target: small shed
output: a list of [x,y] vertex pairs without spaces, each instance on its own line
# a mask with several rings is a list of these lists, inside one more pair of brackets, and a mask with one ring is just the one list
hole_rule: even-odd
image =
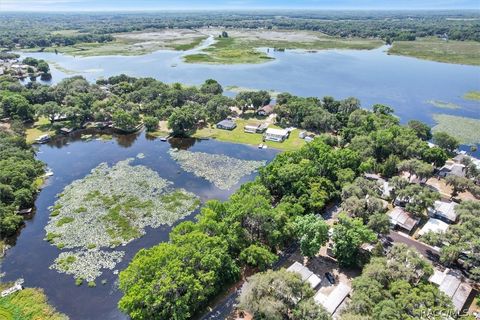
[[420,236],[425,234],[431,231],[431,232],[440,233],[445,233],[447,230],[449,226],[450,225],[440,220],[434,218],[430,218],[427,222],[418,233]]
[[244,128],[244,132],[249,133],[257,133],[258,125],[245,125]]
[[282,142],[286,139],[287,139],[289,135],[289,131],[282,129],[268,128],[266,131],[264,136],[265,140],[273,141],[278,142]]
[[396,207],[394,208],[388,212],[390,219],[391,224],[404,230],[408,232],[409,234],[413,230],[418,223],[418,219],[416,219],[412,218],[410,214],[402,208],[400,207]]
[[231,130],[235,129],[237,125],[236,125],[235,121],[229,119],[225,119],[216,124],[216,127],[219,129],[227,130]]

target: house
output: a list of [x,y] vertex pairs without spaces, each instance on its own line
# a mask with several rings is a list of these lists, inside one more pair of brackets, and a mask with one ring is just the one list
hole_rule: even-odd
[[445,222],[438,219],[432,218],[431,217],[418,233],[421,236],[431,231],[431,232],[438,233],[444,233],[448,230],[449,224],[445,223]]
[[267,116],[273,113],[274,108],[273,105],[267,105],[262,107],[257,110],[257,114],[261,116]]
[[256,133],[258,128],[258,126],[256,125],[245,125],[244,128],[244,132],[249,133]]
[[287,268],[287,271],[291,272],[295,272],[299,274],[301,276],[302,280],[308,282],[312,288],[313,289],[314,289],[320,285],[321,281],[321,279],[308,268],[298,262],[294,262],[291,266]]
[[451,163],[451,162],[446,164],[439,170],[438,174],[440,177],[444,177],[444,178],[450,175],[453,175],[461,177],[465,177],[465,165],[458,163]]
[[435,268],[433,275],[429,279],[430,282],[435,284],[439,286],[439,290],[443,292],[452,299],[453,305],[457,312],[462,312],[466,302],[468,299],[472,291],[472,287],[468,284],[463,282],[461,276],[459,272],[447,269],[443,272]]
[[245,125],[244,130],[244,132],[249,133],[263,133],[268,128],[268,124],[264,123],[263,123],[259,125]]
[[317,303],[322,305],[330,314],[334,314],[337,309],[351,292],[351,287],[344,283],[340,283],[331,293],[327,295],[323,293],[319,290],[314,296],[314,301]]
[[444,221],[448,223],[455,223],[457,219],[457,214],[455,210],[457,203],[453,202],[435,201],[434,206],[433,208],[428,208],[428,210],[429,216],[437,218]]
[[395,207],[387,213],[389,215],[391,224],[396,227],[398,227],[410,233],[415,227],[418,224],[419,220],[411,217],[411,215],[401,207]]
[[286,139],[287,139],[289,135],[289,131],[288,131],[284,129],[280,129],[268,128],[265,133],[264,138],[266,140],[278,142],[282,142]]
[[225,119],[216,124],[216,127],[219,129],[227,130],[231,130],[235,129],[237,125],[236,124],[233,120],[227,119]]

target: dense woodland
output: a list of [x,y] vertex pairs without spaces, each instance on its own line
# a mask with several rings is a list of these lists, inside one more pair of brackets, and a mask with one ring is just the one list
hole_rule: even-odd
[[[163,13],[71,14],[23,14],[5,13],[0,15],[0,47],[13,48],[17,45],[24,48],[73,45],[77,43],[109,42],[113,40],[112,34],[150,29],[215,27],[236,28],[252,28],[306,30],[318,31],[333,36],[348,37],[381,38],[388,42],[396,40],[414,40],[418,37],[447,35],[451,40],[471,40],[480,41],[480,27],[478,12],[472,11],[448,11],[426,12],[422,11],[368,12],[329,11],[317,12],[296,11],[287,13],[283,11],[258,13],[248,12],[221,12]],[[64,32],[66,29],[74,32]]]
[[[333,243],[332,250],[340,265],[346,267],[365,267],[363,276],[355,281],[355,292],[349,313],[352,319],[360,315],[399,314],[412,319],[422,310],[402,302],[414,299],[418,304],[449,311],[451,307],[439,289],[424,281],[432,269],[413,252],[397,248],[384,257],[383,250],[377,250],[372,261],[361,249],[361,244],[370,243],[379,248],[379,239],[389,232],[389,220],[382,205],[380,186],[361,177],[365,172],[378,173],[392,181],[395,194],[413,199],[408,205],[408,210],[421,217],[438,197],[436,193],[421,185],[396,176],[403,171],[422,179],[432,176],[435,168],[441,167],[459,143],[447,134],[432,135],[430,128],[421,122],[412,121],[406,126],[401,125],[392,108],[377,104],[369,110],[362,109],[358,99],[304,98],[282,93],[277,100],[278,123],[283,126],[296,126],[315,131],[319,137],[299,150],[280,154],[269,164],[261,169],[257,179],[244,185],[225,202],[210,201],[205,204],[195,222],[183,222],[173,229],[168,242],[140,251],[125,270],[120,273],[120,288],[125,293],[118,306],[134,319],[187,319],[201,311],[212,298],[240,277],[242,268],[247,266],[261,271],[269,268],[289,245],[297,242],[303,255],[313,257],[330,238]],[[12,129],[22,133],[22,125],[43,116],[49,118],[54,127],[70,126],[78,129],[91,121],[111,121],[118,129],[129,130],[144,122],[148,130],[155,130],[159,120],[166,120],[175,135],[184,136],[193,133],[200,124],[214,123],[230,115],[232,105],[241,109],[263,106],[271,101],[268,92],[243,92],[234,98],[224,97],[221,85],[214,80],[208,80],[201,85],[188,87],[180,84],[166,84],[151,78],[136,78],[120,75],[91,84],[81,77],[67,78],[53,87],[34,83],[24,86],[8,76],[0,78],[0,116],[11,118]],[[32,182],[42,171],[43,167],[33,156],[23,137],[12,133],[1,133],[0,182],[2,236],[11,234],[22,220],[13,213],[19,208],[31,205],[35,191]],[[479,223],[470,217],[478,215],[478,203],[465,201],[462,205],[460,223],[450,231],[442,260],[445,265],[456,264],[459,259],[465,264],[469,277],[477,279],[479,272],[478,236],[471,224]],[[277,310],[287,319],[329,319],[323,310],[311,301],[311,293],[296,284],[295,277],[287,277],[283,284],[299,289],[302,298],[278,303],[266,297],[266,307],[284,306]],[[335,201],[343,201],[343,211],[329,236],[328,226],[321,216],[327,206]],[[385,265],[411,258],[414,269],[385,275]],[[457,192],[467,189],[478,195],[478,187],[469,178],[461,181],[451,181]],[[246,308],[260,308],[255,297],[243,297]],[[272,274],[257,279],[259,286],[272,280]],[[438,146],[431,148],[426,142],[433,137]],[[67,121],[56,122],[57,115],[66,115]],[[478,177],[478,173],[471,169],[468,178]],[[380,310],[377,305],[386,306]]]

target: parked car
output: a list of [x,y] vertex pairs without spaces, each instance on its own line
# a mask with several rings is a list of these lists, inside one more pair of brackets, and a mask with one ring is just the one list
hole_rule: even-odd
[[326,271],[325,276],[327,279],[332,285],[335,284],[335,278],[332,273],[328,272],[327,273]]

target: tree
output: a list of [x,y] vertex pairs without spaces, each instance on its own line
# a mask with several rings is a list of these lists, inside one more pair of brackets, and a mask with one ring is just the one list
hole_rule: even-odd
[[48,63],[43,60],[39,60],[39,61],[37,65],[37,70],[44,73],[49,73],[50,69]]
[[445,132],[435,132],[433,135],[433,139],[434,143],[438,145],[441,148],[445,150],[448,154],[452,155],[459,145],[459,141]]
[[378,234],[383,235],[387,235],[390,231],[390,219],[388,215],[384,213],[376,213],[372,215],[369,218],[367,225],[369,228]]
[[113,123],[115,127],[122,130],[127,131],[133,130],[138,124],[139,120],[138,116],[135,116],[135,114],[119,109],[113,114],[112,119]]
[[197,231],[193,231],[182,235],[178,235],[172,239],[170,243],[162,243],[149,249],[140,250],[126,269],[119,274],[119,286],[125,295],[119,300],[119,308],[134,320],[174,319],[183,320],[190,319],[200,308],[204,306],[206,301],[213,296],[225,285],[237,278],[238,269],[229,254],[226,242],[218,237],[212,237]]
[[365,243],[372,242],[376,239],[375,233],[365,226],[360,218],[350,218],[344,214],[340,214],[338,222],[333,228],[333,234],[332,239],[334,243],[333,252],[336,258],[341,266],[356,266],[359,262],[359,250],[361,245]]
[[416,159],[408,159],[410,160],[405,160],[399,163],[398,166],[398,170],[400,171],[404,171],[409,173],[409,179],[414,173],[420,181],[427,179],[433,175],[433,167],[427,163],[424,162]]
[[31,121],[34,116],[34,110],[33,108],[25,97],[19,94],[7,94],[2,97],[0,94],[0,104],[3,110],[4,114],[10,117],[25,121]]
[[159,120],[155,117],[147,116],[145,117],[144,117],[143,121],[147,131],[150,132],[155,131],[158,127]]
[[168,126],[172,131],[173,135],[178,136],[184,136],[189,134],[193,132],[196,127],[197,121],[194,115],[186,108],[176,108],[172,113],[168,119]]
[[296,218],[294,225],[295,233],[300,243],[300,248],[303,255],[310,258],[315,256],[323,245],[328,241],[328,230],[329,228],[325,221],[321,218],[318,218],[312,214],[302,216]]
[[306,300],[302,300],[295,308],[292,313],[292,320],[331,320],[332,318],[328,312],[314,300],[310,298]]
[[465,191],[470,188],[473,184],[471,180],[464,177],[461,177],[453,175],[448,175],[445,180],[446,180],[446,184],[452,187],[452,191],[451,196],[452,198],[456,196],[460,193]]
[[47,117],[52,125],[55,120],[55,117],[59,115],[62,111],[62,108],[54,101],[49,101],[42,105],[37,105],[37,112],[39,115]]
[[205,81],[205,83],[201,85],[200,91],[205,94],[214,95],[218,95],[222,94],[223,90],[222,86],[215,80],[211,79],[209,79]]
[[430,310],[435,310],[440,313],[453,314],[452,301],[436,287],[428,282],[428,277],[433,273],[433,269],[429,262],[422,257],[419,253],[403,244],[394,244],[386,257],[375,257],[363,268],[362,275],[353,280],[353,291],[350,304],[342,315],[342,319],[395,319],[395,320],[420,318]]
[[270,250],[262,246],[252,244],[241,252],[239,257],[242,262],[253,267],[258,267],[258,269],[262,271],[266,269],[272,265],[277,259],[276,255],[270,252]]
[[302,280],[299,274],[282,269],[278,271],[268,271],[251,276],[246,283],[239,298],[239,308],[248,312],[253,315],[255,319],[275,320],[292,319],[292,313],[295,314],[295,309],[297,315],[303,311],[308,311],[310,313],[312,306],[303,306],[299,304],[303,301],[307,301],[313,297],[313,292],[308,283]]
[[440,194],[436,191],[430,189],[430,188],[418,185],[419,184],[411,184],[402,189],[395,192],[397,196],[407,200],[406,210],[418,216],[424,215],[427,208],[433,207],[435,201],[440,200]]
[[408,122],[408,127],[414,131],[418,138],[423,139],[421,140],[427,141],[431,139],[432,138],[432,134],[431,129],[429,126],[422,122],[417,120],[412,120]]
[[438,168],[443,166],[448,158],[448,156],[445,151],[441,148],[437,147],[427,148],[426,150],[423,154],[422,158],[425,162],[429,163],[433,163],[434,166]]

